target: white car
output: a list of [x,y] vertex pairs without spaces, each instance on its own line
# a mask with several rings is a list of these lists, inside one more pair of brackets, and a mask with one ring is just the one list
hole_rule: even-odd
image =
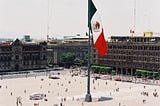
[[45,96],[45,94],[37,93],[33,93],[35,94],[31,94],[29,99],[32,100],[40,100],[44,98]]

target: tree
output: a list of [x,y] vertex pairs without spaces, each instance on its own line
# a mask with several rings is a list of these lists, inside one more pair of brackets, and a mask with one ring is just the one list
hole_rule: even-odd
[[82,60],[78,58],[75,58],[74,61],[75,65],[76,64],[82,65]]
[[88,65],[88,54],[86,54],[82,60],[82,65],[86,65],[84,66]]
[[150,78],[154,78],[158,77],[159,73],[155,71],[143,70],[137,69],[136,72],[136,74],[138,77],[141,76],[144,78],[147,78],[145,77]]
[[91,66],[91,68],[93,73],[106,73],[104,74],[109,73],[111,74],[111,70],[112,72],[111,67],[101,66],[93,66],[95,65]]
[[158,72],[153,72],[153,75],[154,79],[158,78],[159,74]]
[[66,52],[68,53],[63,53],[61,57],[61,62],[63,62],[64,63],[66,67],[68,67],[73,64],[74,64],[75,56],[75,54],[70,52]]

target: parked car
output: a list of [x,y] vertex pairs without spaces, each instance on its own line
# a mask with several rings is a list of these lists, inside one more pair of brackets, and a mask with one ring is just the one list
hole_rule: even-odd
[[31,100],[40,100],[44,98],[45,96],[45,94],[39,93],[33,93],[35,94],[31,94],[29,98]]

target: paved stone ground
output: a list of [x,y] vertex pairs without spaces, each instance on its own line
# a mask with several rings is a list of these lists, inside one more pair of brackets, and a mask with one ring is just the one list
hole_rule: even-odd
[[[91,94],[93,98],[105,97],[110,99],[105,101],[99,102],[92,102],[88,103],[83,101],[86,94],[86,91],[87,77],[82,77],[78,76],[70,77],[72,76],[68,73],[69,74],[59,75],[54,75],[60,77],[60,79],[51,79],[50,80],[48,76],[40,76],[34,77],[20,78],[8,79],[0,80],[0,86],[1,84],[0,93],[0,106],[17,106],[16,103],[17,97],[21,97],[22,99],[22,106],[34,106],[34,103],[39,103],[39,106],[56,106],[55,104],[59,104],[57,106],[60,106],[60,103],[65,106],[160,106],[160,97],[157,97],[153,97],[153,92],[157,92],[159,96],[160,96],[160,87],[158,86],[150,85],[138,84],[123,82],[119,82],[107,80],[103,80],[99,79],[97,80],[91,79]],[[46,97],[47,101],[43,100],[29,100],[29,96],[34,93],[42,93],[46,94]],[[143,92],[147,92],[149,96],[145,96],[141,94]],[[143,104],[143,100],[145,100],[144,102]],[[66,99],[66,101],[63,100]]]

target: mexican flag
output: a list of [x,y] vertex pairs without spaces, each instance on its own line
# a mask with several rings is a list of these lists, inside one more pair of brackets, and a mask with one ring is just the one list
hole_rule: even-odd
[[102,23],[100,19],[100,15],[99,15],[95,6],[92,0],[89,0],[88,7],[89,7],[88,10],[88,26],[90,30],[93,35],[93,41],[96,48],[100,56],[101,57],[102,57],[107,53],[108,49],[108,48],[104,35],[104,30],[102,26]]

